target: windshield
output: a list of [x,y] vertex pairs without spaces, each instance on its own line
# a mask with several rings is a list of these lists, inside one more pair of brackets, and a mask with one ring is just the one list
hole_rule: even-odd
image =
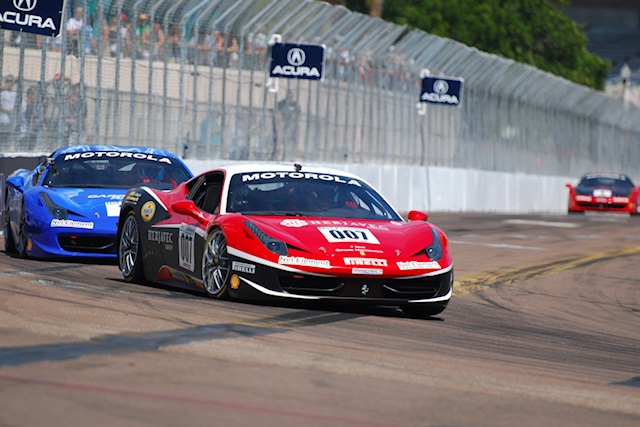
[[357,179],[335,175],[299,172],[236,173],[231,179],[228,198],[227,211],[245,214],[307,216],[330,218],[353,218],[402,221],[401,217],[388,205],[376,191],[363,182]]
[[162,162],[156,160],[148,160],[146,154],[143,158],[121,157],[89,156],[85,158],[72,156],[66,156],[66,160],[59,156],[49,168],[44,180],[43,185],[51,187],[96,188],[121,188],[126,189],[138,186],[146,186],[162,190],[172,189],[180,183],[189,179],[191,175],[181,163],[173,162],[168,158],[161,158]]
[[633,184],[631,180],[623,176],[588,176],[582,179],[579,186],[584,187],[595,187],[614,188],[623,190],[629,190],[633,189]]

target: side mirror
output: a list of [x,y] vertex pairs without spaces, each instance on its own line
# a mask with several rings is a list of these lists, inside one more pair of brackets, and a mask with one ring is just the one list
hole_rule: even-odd
[[420,211],[413,210],[408,213],[408,217],[409,221],[427,221],[428,219],[428,214],[424,212]]
[[564,185],[568,188],[571,188],[572,186],[572,184],[571,183],[567,183]]
[[190,216],[196,219],[204,224],[208,222],[208,220],[202,212],[198,208],[195,203],[191,200],[182,200],[184,201],[179,201],[172,204],[173,211],[179,214]]

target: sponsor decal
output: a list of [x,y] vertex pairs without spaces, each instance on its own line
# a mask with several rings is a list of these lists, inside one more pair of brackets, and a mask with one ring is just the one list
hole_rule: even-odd
[[348,248],[337,248],[336,247],[335,252],[339,253],[342,252],[358,252],[361,256],[365,256],[368,253],[376,253],[381,254],[384,252],[383,250],[366,248],[366,247],[358,245],[353,245]]
[[155,242],[159,244],[168,244],[173,245],[173,234],[168,231],[161,231],[154,229],[149,229],[147,237],[148,241]]
[[310,259],[302,257],[288,256],[281,255],[278,260],[279,265],[280,264],[295,265],[312,267],[325,268],[330,268],[330,262],[327,260],[322,260]]
[[381,275],[383,274],[383,270],[379,269],[369,268],[353,268],[352,270],[352,274],[357,275]]
[[283,179],[287,178],[296,179],[317,180],[337,182],[361,187],[362,185],[358,180],[327,174],[322,174],[306,172],[261,172],[263,173],[255,172],[257,173],[243,174],[242,177],[242,182],[249,182],[259,180],[264,180]]
[[336,243],[351,243],[356,242],[374,244],[381,244],[369,229],[352,227],[318,227],[319,230],[329,242]]
[[89,199],[105,199],[117,201],[121,201],[124,197],[124,195],[122,194],[91,194],[86,197]]
[[440,269],[441,267],[439,263],[435,261],[424,262],[414,261],[409,261],[405,262],[397,262],[398,269],[403,270],[426,269]]
[[233,274],[230,279],[230,284],[232,289],[238,289],[240,284],[240,280],[238,275],[234,274]]
[[286,227],[291,227],[298,228],[303,227],[308,225],[308,222],[303,220],[293,219],[285,219],[279,224]]
[[136,204],[139,200],[141,196],[141,194],[136,192],[129,192],[125,197],[125,201],[128,201],[133,203]]
[[78,221],[66,219],[52,219],[50,226],[53,227],[64,227],[71,228],[90,229],[94,229],[94,222],[88,222]]
[[164,157],[155,157],[154,155],[145,153],[124,152],[112,151],[104,152],[86,152],[69,154],[65,154],[64,161],[81,159],[100,158],[128,158],[152,161],[162,163],[172,164],[171,159]]
[[242,272],[240,273],[255,274],[255,265],[236,261],[232,261],[232,270]]
[[592,198],[591,196],[579,195],[578,195],[575,197],[576,201],[587,201],[587,202],[591,200]]
[[613,197],[613,203],[627,203],[629,202],[629,198],[627,197]]
[[381,225],[363,222],[356,221],[340,220],[332,220],[329,219],[325,220],[313,220],[309,221],[309,225],[333,226],[354,227],[371,229],[372,230],[389,230],[389,228],[384,225]]
[[357,266],[367,266],[384,267],[388,266],[387,260],[378,258],[356,258],[351,257],[347,258],[344,258],[345,265],[350,266],[354,265]]
[[141,211],[141,215],[142,219],[146,222],[149,222],[153,217],[155,213],[156,207],[155,203],[152,201],[148,201],[142,206]]
[[122,202],[117,201],[113,201],[111,202],[105,202],[105,207],[107,212],[107,216],[110,217],[118,217],[120,213],[121,203]]

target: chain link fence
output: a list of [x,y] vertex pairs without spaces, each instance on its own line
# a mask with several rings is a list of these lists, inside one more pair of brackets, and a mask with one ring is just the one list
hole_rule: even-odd
[[[640,110],[617,99],[530,67],[462,44],[314,0],[68,0],[65,11],[65,26],[59,39],[0,30],[0,73],[3,77],[0,146],[4,152],[48,152],[68,144],[124,144],[166,148],[186,158],[426,165],[576,177],[588,170],[616,170],[640,177]],[[277,83],[268,78],[269,38],[278,33],[286,43],[326,44],[325,78],[321,81],[281,79]],[[461,107],[430,106],[418,110],[421,70],[428,69],[432,76],[458,76],[465,80]]]

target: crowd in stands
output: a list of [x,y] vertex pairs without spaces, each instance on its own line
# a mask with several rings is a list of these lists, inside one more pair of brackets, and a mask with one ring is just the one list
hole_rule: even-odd
[[[24,44],[26,48],[40,49],[44,48],[77,56],[81,53],[106,57],[122,57],[178,63],[184,61],[191,64],[225,67],[243,67],[249,69],[265,69],[268,50],[267,35],[261,32],[247,34],[241,41],[237,36],[209,28],[191,28],[192,35],[185,35],[182,25],[170,22],[151,22],[150,16],[143,12],[132,16],[133,11],[125,9],[122,13],[104,13],[101,25],[97,23],[99,16],[85,16],[84,7],[75,7],[72,15],[65,24],[65,37],[50,38],[27,33],[11,32],[11,43],[17,46]],[[336,38],[326,49],[326,66],[331,67],[335,77],[348,81],[355,76],[370,85],[405,91],[411,87],[416,80],[414,64],[400,53],[380,61],[373,61],[371,52],[356,54],[348,44],[342,47]],[[297,39],[297,43],[305,43],[305,39]],[[314,40],[314,44],[321,44],[323,40]],[[63,40],[66,44],[63,50]]]

